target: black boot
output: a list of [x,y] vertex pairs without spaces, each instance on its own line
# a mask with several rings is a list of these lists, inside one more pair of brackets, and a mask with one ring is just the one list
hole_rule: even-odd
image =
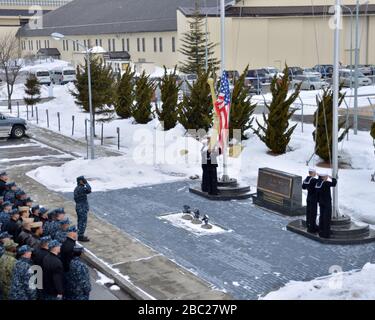
[[88,237],[84,236],[79,236],[78,239],[78,241],[83,242],[89,242],[90,240]]

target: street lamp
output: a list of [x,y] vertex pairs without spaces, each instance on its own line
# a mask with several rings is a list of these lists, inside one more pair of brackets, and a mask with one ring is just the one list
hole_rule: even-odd
[[[95,125],[93,120],[94,118],[92,102],[92,93],[91,72],[91,49],[83,45],[78,42],[75,43],[80,47],[83,48],[86,55],[87,63],[88,85],[89,101],[90,123],[90,159],[93,160],[95,159],[94,140],[94,125]],[[58,41],[65,38],[64,35],[60,33],[52,33],[51,36],[54,39]],[[66,40],[69,40],[75,42],[74,40],[66,38]]]
[[353,10],[349,7],[344,5],[340,5],[344,8],[347,9],[350,13],[350,23],[351,27],[350,32],[350,83],[351,95],[352,93],[352,88],[353,70],[353,31]]
[[354,134],[357,135],[358,129],[358,93],[359,79],[358,81],[359,75],[359,55],[360,47],[359,49],[360,44],[359,33],[359,11],[360,5],[368,5],[369,1],[368,0],[361,4],[359,0],[357,0],[356,3],[356,39],[355,60],[355,73],[354,104]]

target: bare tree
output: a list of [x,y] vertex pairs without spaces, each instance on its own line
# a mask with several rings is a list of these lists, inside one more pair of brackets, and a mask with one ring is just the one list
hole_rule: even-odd
[[20,72],[22,65],[20,58],[20,50],[19,39],[11,32],[0,36],[0,70],[3,75],[7,88],[8,104],[8,108],[11,109],[11,100],[15,83],[18,76]]

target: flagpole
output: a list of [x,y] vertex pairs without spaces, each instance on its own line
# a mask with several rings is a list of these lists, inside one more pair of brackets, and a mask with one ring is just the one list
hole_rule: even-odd
[[[336,0],[336,9],[335,7],[336,20],[334,38],[334,60],[333,83],[333,116],[332,139],[332,177],[337,179],[338,175],[338,115],[339,93],[339,57],[340,39],[341,17],[341,0]],[[338,186],[333,189],[333,219],[338,219],[339,215],[338,198]]]
[[[225,69],[225,0],[221,0],[220,4],[221,36],[221,73],[222,77],[223,77]],[[229,181],[228,169],[227,165],[228,161],[227,154],[228,142],[228,130],[225,130],[224,134],[223,149],[223,174],[222,181],[225,182]]]

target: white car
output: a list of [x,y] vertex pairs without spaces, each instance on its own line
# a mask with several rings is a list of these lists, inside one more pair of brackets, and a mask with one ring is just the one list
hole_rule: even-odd
[[29,72],[29,74],[33,74],[38,80],[40,84],[50,85],[51,84],[51,80],[50,73],[48,70],[44,70],[40,69],[38,70],[33,70]]
[[269,80],[272,80],[276,75],[278,78],[282,78],[284,75],[279,69],[272,67],[267,67],[262,69],[266,74],[267,78],[268,76]]
[[303,75],[316,77],[320,78],[322,77],[321,73],[320,73],[315,70],[311,68],[304,68],[303,71]]
[[[355,74],[354,70],[347,69],[343,69],[339,71],[339,78],[340,84],[342,84],[346,87],[355,86]],[[372,84],[372,80],[368,77],[366,77],[363,73],[359,72],[358,81],[358,85],[361,86],[367,86]]]
[[51,71],[51,79],[54,84],[59,84],[63,85],[68,83],[70,82],[74,82],[77,80],[76,77],[76,71],[74,68],[70,67],[58,67],[60,68],[56,68]]
[[297,76],[291,83],[293,88],[297,88],[301,83],[301,90],[318,90],[323,89],[328,87],[329,85],[327,82],[316,76],[303,75],[301,76]]

